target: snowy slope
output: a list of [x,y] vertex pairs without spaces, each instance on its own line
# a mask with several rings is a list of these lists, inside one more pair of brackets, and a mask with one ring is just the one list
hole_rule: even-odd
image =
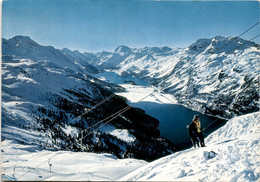
[[93,59],[96,58],[96,55],[92,53],[86,53],[88,52],[82,53],[76,50],[74,51],[72,51],[66,48],[65,48],[61,50],[62,53],[71,60],[74,60],[74,64],[75,63],[79,65],[85,70],[91,73],[97,73],[98,71],[98,69],[90,64],[88,62]]
[[[165,92],[173,95],[177,99],[179,103],[197,111],[212,115],[228,118],[235,116],[257,111],[259,107],[259,94],[257,90],[260,84],[259,70],[260,68],[260,54],[259,45],[243,39],[235,37],[227,37],[217,36],[211,39],[200,39],[187,48],[177,48],[173,49],[165,47],[161,48],[151,47],[147,47],[139,49],[131,49],[132,53],[125,58],[120,57],[120,61],[115,62],[117,65],[113,71],[119,75],[123,76],[132,76],[144,79]],[[116,53],[108,53],[104,56],[100,55],[99,60],[103,59],[103,64],[108,62],[102,58],[109,57]]]
[[[124,92],[118,92],[117,94],[127,98],[129,103],[133,104],[136,103],[138,104],[138,102],[140,99],[146,97],[142,102],[146,102],[162,104],[177,104],[177,101],[172,95],[168,94],[164,94],[157,90],[157,88],[148,86],[143,86],[128,84],[121,84],[119,85],[123,87],[127,90]],[[137,106],[140,107],[139,105]],[[141,104],[140,102],[139,103],[140,104]]]
[[[10,140],[6,140],[2,142],[2,160],[3,162],[1,166],[2,180],[6,180],[11,181],[15,180],[22,181],[20,180],[39,181],[47,180],[56,181],[96,181],[94,180],[103,181],[114,181],[120,178],[138,168],[148,163],[142,160],[130,159],[119,159],[110,154],[100,154],[81,152],[57,151],[40,150],[33,145],[23,145]],[[50,173],[49,164],[52,164]]]
[[132,51],[129,47],[125,46],[119,46],[119,47],[115,49],[113,53],[108,52],[104,51],[99,55],[95,58],[90,61],[93,65],[98,66],[101,68],[105,69],[112,68],[116,68],[118,64],[119,64],[127,57],[132,53]]
[[131,173],[120,179],[120,181],[233,181],[241,181],[246,182],[259,181],[260,177],[260,132],[260,112],[257,112],[234,118],[228,121],[227,124],[207,137],[206,142],[207,147],[203,148],[193,148],[173,154],[150,163]]

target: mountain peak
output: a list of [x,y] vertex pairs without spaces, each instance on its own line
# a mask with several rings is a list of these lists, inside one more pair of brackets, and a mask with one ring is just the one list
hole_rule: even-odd
[[24,47],[28,46],[32,47],[39,46],[39,44],[33,40],[28,36],[17,35],[17,36],[12,37],[14,38],[7,39],[3,39],[3,43],[4,41],[7,45],[8,44],[13,47],[24,46],[22,47],[26,46]]
[[206,38],[198,39],[196,42],[189,46],[189,50],[195,51],[199,53],[206,51],[212,53],[219,53],[223,52],[228,53],[233,50],[235,49],[242,50],[246,49],[246,48],[254,46],[256,44],[253,42],[251,42],[235,36],[231,37],[227,36],[217,36],[213,38],[210,38],[212,39]]
[[217,53],[225,52],[228,53],[233,50],[243,50],[249,47],[251,47],[255,45],[255,43],[241,38],[236,36],[231,37],[225,36],[226,37],[220,36],[216,36],[216,37],[212,39],[212,42],[210,47],[209,48],[212,52]]
[[32,43],[36,45],[37,45],[39,44],[34,41],[28,36],[17,35],[17,36],[12,37],[14,38],[8,39],[16,42],[28,43]]
[[68,52],[66,51],[70,51],[71,53],[71,50],[67,48],[64,48],[60,51]]
[[72,51],[76,54],[83,54],[77,50]]
[[196,42],[189,46],[189,49],[193,51],[202,52],[209,46],[212,41],[213,40],[205,38],[201,38],[196,41]]
[[26,40],[32,40],[29,36],[17,35],[12,38],[10,39],[12,39],[19,40],[17,39]]
[[125,54],[131,52],[131,48],[128,48],[130,47],[123,45],[121,45],[117,47],[114,52],[116,53],[120,53],[123,54],[121,53]]

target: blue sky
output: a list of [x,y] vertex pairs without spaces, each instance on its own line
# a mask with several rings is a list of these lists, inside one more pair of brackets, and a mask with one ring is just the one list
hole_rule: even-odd
[[[16,35],[27,35],[40,44],[45,45],[51,45],[60,49],[65,47],[70,49],[91,52],[95,52],[105,50],[111,51],[120,45],[126,45],[130,47],[159,46],[182,47],[187,47],[199,38],[211,38],[217,35],[228,36],[234,36],[238,35],[251,26],[259,21],[259,2],[255,1],[214,1],[159,1],[137,0],[4,0],[2,7],[2,37],[6,38],[10,38]],[[259,34],[260,27],[259,25],[253,29],[241,38],[250,39]],[[258,38],[255,42],[260,42]]]

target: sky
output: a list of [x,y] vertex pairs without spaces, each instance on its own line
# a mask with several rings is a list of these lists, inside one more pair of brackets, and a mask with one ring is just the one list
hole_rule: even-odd
[[[250,27],[259,21],[259,2],[255,1],[174,1],[130,0],[4,0],[2,4],[2,37],[7,39],[17,35],[29,36],[41,45],[50,45],[60,49],[67,48],[84,52],[112,51],[120,45],[125,45],[134,48],[138,48],[149,46],[187,47],[200,38],[212,38],[218,35],[225,36],[237,36]],[[260,25],[257,26],[241,37],[247,39],[251,39],[260,33]],[[253,41],[260,42],[259,38]]]

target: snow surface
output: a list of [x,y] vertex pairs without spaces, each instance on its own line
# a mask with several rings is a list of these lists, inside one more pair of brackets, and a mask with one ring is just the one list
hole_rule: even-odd
[[244,182],[259,181],[260,177],[260,118],[260,112],[257,112],[230,119],[227,124],[207,137],[206,142],[207,147],[203,148],[193,148],[179,152],[173,154],[150,163],[131,173],[120,179],[120,181],[233,181],[242,181]]
[[109,133],[109,134],[114,136],[124,141],[129,142],[134,142],[136,138],[131,134],[129,132],[127,129],[117,129],[113,126],[109,125],[107,125],[103,127],[99,130],[105,132],[105,133]]
[[138,85],[148,86],[149,84],[148,82],[138,78],[131,76],[121,76],[117,73],[109,70],[104,70],[106,71],[101,73],[95,74],[95,77],[103,81],[112,83],[117,84],[123,84],[127,82],[131,81],[137,84]]
[[[136,103],[142,99],[142,102],[146,102],[147,101],[156,103],[173,104],[177,104],[177,101],[172,95],[168,94],[161,93],[156,87],[148,86],[143,86],[127,84],[118,84],[121,86],[125,88],[126,90],[126,92],[120,92],[115,94],[120,95],[127,98],[129,100],[129,104],[134,103]],[[146,99],[143,99],[144,97]]]
[[[142,160],[128,159],[118,159],[113,155],[104,153],[100,154],[81,152],[59,151],[55,151],[39,150],[32,145],[25,145],[19,144],[12,140],[4,140],[2,143],[1,155],[2,153],[2,167],[1,165],[2,180],[38,180],[65,181],[77,180],[86,181],[90,180],[107,181],[113,181],[122,177],[132,171],[148,163]],[[50,173],[50,168],[49,164],[52,164]]]

